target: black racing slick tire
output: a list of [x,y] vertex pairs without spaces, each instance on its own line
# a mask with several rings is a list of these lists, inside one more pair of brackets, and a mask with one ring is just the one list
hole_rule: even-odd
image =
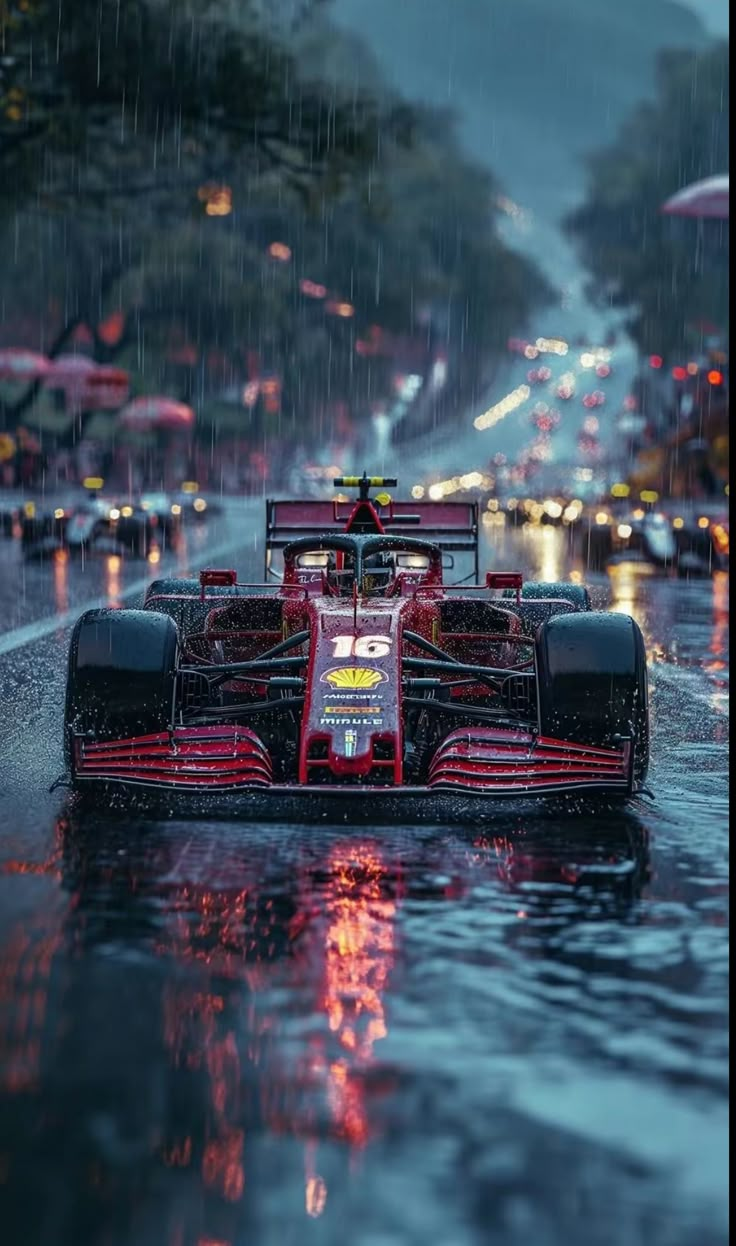
[[[203,630],[207,615],[212,607],[212,602],[202,603],[199,582],[193,579],[162,578],[153,581],[147,588],[143,605],[144,610],[159,612],[167,615],[174,620],[182,637],[188,634]],[[219,594],[216,588],[208,587],[208,597]],[[224,596],[228,596],[229,590],[220,590]]]
[[522,602],[527,598],[564,600],[573,605],[577,611],[591,611],[592,607],[589,592],[585,585],[575,584],[568,582],[530,582],[523,583],[522,589]]
[[627,615],[589,611],[556,615],[541,625],[535,639],[540,725],[543,735],[570,742],[608,747],[614,746],[618,737],[632,737],[634,745],[634,780],[640,785],[646,777],[649,761],[649,718],[646,655],[642,633],[634,619]]
[[[560,613],[587,612],[591,610],[590,596],[586,587],[568,582],[530,582],[523,583],[520,604],[516,609],[520,617],[524,634],[531,637],[545,621]],[[514,590],[505,590],[503,595],[506,599],[515,596]]]
[[64,725],[65,760],[68,768],[73,769],[72,737],[80,733],[99,740],[123,738],[166,730],[172,722],[179,648],[178,632],[175,623],[167,615],[139,610],[94,609],[84,613],[73,628],[69,653]]

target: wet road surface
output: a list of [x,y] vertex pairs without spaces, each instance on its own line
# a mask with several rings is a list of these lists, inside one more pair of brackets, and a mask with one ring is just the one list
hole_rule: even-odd
[[[228,817],[187,819],[74,811],[63,791],[47,791],[62,768],[60,728],[69,622],[88,602],[135,601],[136,585],[167,565],[206,565],[210,551],[237,539],[247,555],[222,558],[252,579],[262,576],[255,544],[263,513],[255,504],[190,536],[188,548],[154,566],[103,560],[22,567],[12,543],[0,544],[0,737],[3,762],[0,784],[0,1215],[6,1246],[284,1246],[349,1242],[364,1246],[518,1246],[714,1246],[727,1240],[728,577],[687,584],[617,571],[616,581],[592,577],[596,602],[635,614],[648,641],[653,718],[652,798],[597,813],[505,805],[481,821],[442,816],[414,825],[322,821],[252,824]],[[543,578],[581,574],[560,533],[550,528],[502,535],[493,565],[521,565]]]

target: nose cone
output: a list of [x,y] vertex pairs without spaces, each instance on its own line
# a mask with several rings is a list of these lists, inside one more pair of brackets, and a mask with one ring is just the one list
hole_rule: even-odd
[[337,780],[370,776],[390,784],[400,774],[401,756],[399,620],[400,604],[389,606],[381,602],[370,608],[359,607],[357,613],[343,601],[317,600],[309,606],[313,613],[307,706],[302,732],[300,773],[302,783],[325,781],[325,769]]

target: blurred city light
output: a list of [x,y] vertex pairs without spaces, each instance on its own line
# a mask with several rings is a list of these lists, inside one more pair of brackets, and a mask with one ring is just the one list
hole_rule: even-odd
[[324,306],[328,314],[332,314],[342,318],[349,318],[353,316],[355,311],[353,305],[348,302],[330,301]]
[[326,297],[327,291],[325,286],[307,279],[302,279],[298,285],[302,293],[309,297],[321,299]]
[[568,344],[565,340],[539,337],[536,341],[535,345],[538,352],[543,353],[551,353],[562,357],[568,353]]
[[288,262],[291,258],[292,254],[291,250],[287,244],[276,241],[271,243],[268,249],[268,253],[272,258],[282,262]]
[[260,381],[249,381],[244,387],[242,393],[242,402],[245,407],[250,408],[254,407],[257,402],[260,390]]
[[474,425],[476,429],[482,430],[493,426],[528,399],[531,391],[529,385],[523,384],[512,391],[503,399],[474,420]]
[[205,211],[208,216],[224,216],[230,214],[232,210],[232,192],[230,186],[207,183],[198,189],[198,199],[205,204]]

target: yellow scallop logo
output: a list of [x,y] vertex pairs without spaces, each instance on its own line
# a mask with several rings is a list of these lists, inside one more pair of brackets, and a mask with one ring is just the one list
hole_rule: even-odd
[[330,670],[321,676],[322,681],[328,683],[335,688],[358,689],[370,689],[387,680],[387,676],[381,671],[374,668],[358,667],[346,667]]

